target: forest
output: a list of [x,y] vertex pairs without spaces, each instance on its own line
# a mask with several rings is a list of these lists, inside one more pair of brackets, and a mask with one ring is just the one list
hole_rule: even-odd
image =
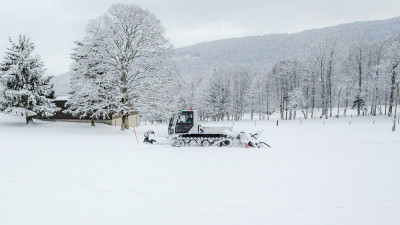
[[[184,85],[186,94],[182,94],[182,105],[193,106],[200,111],[204,119],[219,120],[230,119],[239,121],[244,113],[258,114],[259,119],[268,119],[269,115],[278,111],[281,119],[312,118],[345,116],[349,109],[357,110],[357,115],[385,115],[392,116],[394,112],[394,107],[398,99],[400,50],[400,35],[391,35],[382,40],[370,42],[360,39],[345,47],[335,39],[326,39],[314,46],[306,57],[300,58],[289,58],[278,61],[271,68],[263,70],[257,69],[216,69],[206,77],[194,76]],[[336,114],[332,113],[336,108]]]

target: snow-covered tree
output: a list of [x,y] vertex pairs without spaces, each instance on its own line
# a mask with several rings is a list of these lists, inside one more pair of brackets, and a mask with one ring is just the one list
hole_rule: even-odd
[[257,74],[247,70],[242,70],[236,69],[231,71],[229,76],[224,76],[229,78],[228,79],[232,80],[231,85],[231,100],[230,98],[231,106],[231,110],[235,121],[236,120],[241,120],[244,113],[249,112],[251,113],[251,117],[253,118],[255,107],[256,109],[256,104],[250,95],[251,93],[250,91],[253,78]]
[[53,85],[49,84],[52,76],[44,77],[45,70],[43,63],[38,55],[32,55],[35,48],[34,44],[24,35],[20,35],[18,42],[13,42],[10,37],[11,46],[6,53],[4,60],[1,64],[1,70],[0,81],[2,88],[0,91],[0,111],[9,114],[24,116],[28,125],[32,121],[34,116],[38,115],[46,117],[51,116],[60,109],[50,102],[54,95]]
[[293,119],[296,119],[296,112],[297,110],[301,110],[305,115],[304,110],[306,107],[306,102],[305,98],[303,94],[303,91],[301,87],[297,87],[289,92],[288,95],[288,99],[289,103],[288,107],[292,112],[293,110]]
[[342,52],[342,55],[340,63],[340,68],[338,74],[338,78],[336,81],[336,86],[338,87],[337,96],[337,100],[338,104],[337,108],[338,112],[337,113],[337,117],[339,117],[340,106],[344,107],[343,108],[343,116],[346,116],[347,110],[349,106],[349,105],[353,99],[353,97],[357,91],[354,87],[355,80],[352,73],[352,66],[349,59],[348,52]]
[[71,87],[72,89],[71,96],[67,103],[68,108],[65,112],[83,118],[90,118],[92,126],[95,126],[94,121],[97,119],[109,119],[115,113],[116,109],[114,97],[111,93],[113,87],[110,81],[111,79],[107,71],[107,67],[102,63],[103,59],[97,44],[95,46],[90,40],[86,39],[80,42],[76,42],[77,46],[74,50],[72,57],[74,61],[71,66]]
[[334,85],[333,80],[335,79],[336,53],[337,49],[335,40],[326,39],[314,46],[312,51],[307,60],[308,64],[308,68],[312,85],[311,89],[311,93],[312,103],[311,102],[312,118],[314,113],[314,107],[319,107],[321,110],[321,116],[332,116]]
[[302,66],[301,62],[297,59],[290,59],[288,60],[283,60],[275,64],[271,72],[272,76],[275,81],[277,97],[277,102],[279,102],[280,113],[281,119],[291,119],[294,114],[293,108],[289,108],[289,103],[290,99],[288,94],[300,86],[300,80],[302,73]]
[[396,88],[398,81],[399,80],[398,75],[400,72],[400,36],[397,36],[392,38],[390,45],[388,46],[386,59],[385,60],[386,69],[388,76],[390,80],[390,91],[388,115],[390,116],[393,115],[394,111],[394,104],[396,100],[397,102],[396,93]]
[[273,92],[273,86],[271,83],[272,79],[271,74],[263,72],[257,72],[252,82],[251,87],[249,91],[248,97],[248,101],[250,105],[254,107],[254,111],[259,114],[259,120],[264,119],[266,114],[269,120],[269,114],[273,112],[276,104],[274,103],[277,101],[273,101],[274,97]]
[[381,88],[382,72],[382,63],[384,59],[385,53],[385,48],[388,42],[386,39],[374,42],[371,45],[370,53],[373,73],[372,84],[373,91],[372,95],[371,108],[370,113],[371,111],[371,115],[377,115],[377,112],[380,108],[380,93],[382,86]]
[[[141,115],[145,116],[144,117],[153,121],[158,120],[165,120],[171,117],[171,113],[183,108],[179,103],[181,97],[179,92],[185,84],[179,83],[179,79],[177,78],[175,68],[170,68],[170,76],[164,76],[163,79],[154,79],[151,84],[147,86],[146,91],[142,93],[139,97],[143,103],[143,105],[140,109]],[[168,70],[165,71],[168,73]]]
[[362,114],[361,113],[361,110],[365,108],[365,97],[366,93],[364,92],[363,91],[363,84],[366,84],[363,81],[366,75],[365,76],[366,66],[366,56],[368,51],[367,48],[367,43],[363,40],[359,40],[352,45],[349,54],[349,59],[353,67],[353,72],[354,70],[355,77],[357,77],[357,84],[358,90],[353,102],[353,108],[358,110],[357,111],[358,115]]
[[206,91],[204,92],[205,98],[205,102],[207,109],[213,120],[223,120],[226,115],[228,115],[230,103],[230,79],[225,74],[218,70],[214,70],[214,71],[209,78]]
[[[115,112],[122,114],[122,119],[121,130],[127,128],[127,119],[131,111],[148,112],[152,108],[158,108],[158,104],[165,104],[168,96],[161,97],[161,88],[169,86],[174,81],[175,71],[172,59],[174,52],[172,46],[164,36],[164,29],[159,20],[153,15],[147,11],[133,5],[115,4],[109,10],[106,14],[99,18],[90,22],[87,27],[85,40],[89,41],[91,46],[95,46],[98,51],[95,55],[102,57],[96,62],[105,67],[106,76],[113,88],[107,93],[113,96],[113,100],[115,104]],[[166,110],[165,106],[164,108],[159,110]]]
[[201,120],[205,120],[207,118],[211,117],[211,115],[210,110],[206,107],[208,106],[207,101],[207,94],[210,82],[207,76],[203,79],[199,79],[197,84],[196,90],[194,94],[193,103],[194,108],[199,111],[198,112]]

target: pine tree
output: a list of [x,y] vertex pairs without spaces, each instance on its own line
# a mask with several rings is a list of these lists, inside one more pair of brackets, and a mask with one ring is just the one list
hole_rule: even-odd
[[54,94],[53,85],[49,85],[52,76],[44,77],[45,70],[43,63],[38,55],[31,55],[35,48],[34,44],[24,35],[20,35],[17,44],[10,39],[11,47],[7,49],[6,55],[0,67],[1,71],[0,81],[2,88],[0,94],[0,111],[9,114],[24,116],[27,124],[31,123],[34,116],[38,115],[47,117],[52,115],[59,110],[51,101],[51,98],[54,98]]
[[358,94],[355,98],[355,99],[351,108],[353,109],[357,109],[359,113],[360,109],[366,108],[365,107],[365,102],[363,98]]

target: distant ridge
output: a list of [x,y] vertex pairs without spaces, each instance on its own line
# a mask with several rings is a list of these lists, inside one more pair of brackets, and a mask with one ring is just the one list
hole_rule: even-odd
[[268,69],[277,61],[287,58],[307,56],[315,45],[326,39],[336,39],[339,44],[345,47],[362,38],[368,41],[380,40],[392,35],[400,33],[400,17],[390,19],[349,23],[323,28],[306,30],[301,32],[289,34],[276,34],[238,38],[233,38],[201,43],[182,48],[176,49],[176,59],[179,70],[183,76],[188,75],[202,75],[211,73],[214,68],[225,68]]

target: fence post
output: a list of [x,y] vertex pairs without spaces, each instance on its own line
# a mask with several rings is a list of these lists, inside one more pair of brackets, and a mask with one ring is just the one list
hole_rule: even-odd
[[132,125],[134,133],[135,133],[136,141],[137,139],[137,144],[139,144],[137,136],[134,125]]

